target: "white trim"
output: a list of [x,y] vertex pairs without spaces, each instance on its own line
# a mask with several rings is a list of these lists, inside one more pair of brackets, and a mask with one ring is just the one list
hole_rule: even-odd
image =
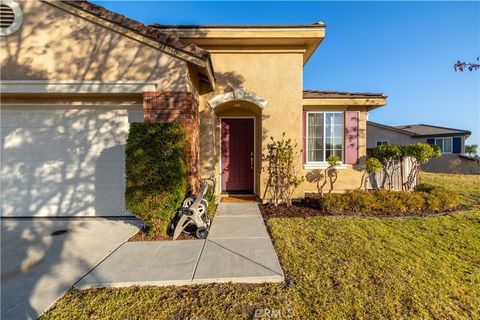
[[[443,137],[441,138],[434,138],[434,144],[436,145],[437,140],[443,140],[441,150],[442,154],[452,154],[453,152],[453,137]],[[444,145],[445,147],[444,141],[447,140],[448,138],[451,142],[450,143],[451,151],[449,152],[444,152]]]
[[[316,163],[308,163],[303,165],[303,169],[307,170],[320,169],[325,169],[329,167],[328,163],[324,162],[320,162]],[[342,164],[339,165],[335,167],[335,168],[339,170],[343,170],[347,169],[351,167],[351,165],[342,163]]]
[[[324,168],[328,167],[328,163],[326,160],[326,118],[325,113],[335,113],[342,114],[343,121],[342,124],[343,129],[342,132],[342,152],[341,163],[338,167],[344,166],[343,161],[345,156],[344,154],[345,150],[344,146],[345,144],[344,139],[345,139],[344,135],[345,125],[344,120],[345,122],[345,115],[343,111],[339,112],[340,111],[306,111],[305,127],[306,125],[305,132],[305,150],[306,154],[305,155],[305,159],[306,163],[304,164],[304,168],[310,167],[313,168]],[[323,113],[323,157],[324,161],[308,161],[308,143],[309,139],[308,132],[308,114],[318,114]]]
[[14,19],[12,23],[9,27],[5,28],[0,28],[0,37],[2,37],[10,35],[14,33],[21,27],[23,20],[23,12],[20,7],[19,4],[11,0],[0,0],[0,4],[3,4],[7,6],[13,11],[14,15]]
[[338,106],[342,107],[347,106],[373,106],[377,107],[382,106],[386,104],[386,97],[381,98],[303,98],[302,102],[303,106],[314,106],[318,107],[325,106],[331,107]]
[[256,194],[256,186],[257,164],[257,142],[256,118],[255,116],[222,116],[218,118],[220,122],[219,143],[220,150],[219,163],[219,175],[218,194],[221,194],[223,192],[222,187],[222,119],[253,119],[254,124],[253,128],[254,134],[254,142],[253,140],[254,146],[254,154],[253,183],[253,194]]
[[250,102],[258,106],[263,110],[267,104],[267,100],[264,98],[256,94],[251,92],[247,92],[244,88],[238,88],[234,88],[230,91],[222,94],[217,95],[208,101],[208,103],[212,109],[214,109],[219,106],[227,102],[232,101],[236,101],[238,100]]
[[302,48],[301,49],[283,48],[271,49],[267,48],[249,49],[243,49],[239,46],[234,49],[209,49],[209,53],[220,54],[245,53],[251,53],[262,54],[264,53],[268,54],[272,53],[276,54],[287,53],[302,53],[302,54],[306,53],[306,49]]
[[1,93],[140,93],[144,91],[156,91],[157,87],[157,83],[154,81],[112,81],[90,80],[2,80],[1,82],[0,89]]

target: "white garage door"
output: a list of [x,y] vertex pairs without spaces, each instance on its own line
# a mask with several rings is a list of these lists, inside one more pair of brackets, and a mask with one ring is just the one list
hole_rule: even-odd
[[3,108],[1,112],[1,216],[116,216],[128,214],[124,206],[124,149],[129,127],[128,123],[134,121],[143,121],[142,108],[130,109],[95,107],[72,107],[65,108],[44,107],[40,110],[32,107],[21,107]]

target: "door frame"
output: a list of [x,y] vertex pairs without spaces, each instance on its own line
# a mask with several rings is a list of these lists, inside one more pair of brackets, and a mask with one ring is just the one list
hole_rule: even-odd
[[[218,117],[220,122],[219,143],[220,152],[219,161],[219,180],[218,186],[219,190],[218,194],[224,193],[222,189],[222,119],[253,119],[253,141],[254,147],[253,164],[254,162],[253,171],[253,189],[252,191],[255,196],[256,192],[257,160],[257,139],[256,116],[222,116]],[[225,194],[229,194],[226,191]]]

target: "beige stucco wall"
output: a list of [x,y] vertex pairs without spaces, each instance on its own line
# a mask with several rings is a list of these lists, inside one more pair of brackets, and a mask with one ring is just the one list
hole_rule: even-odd
[[158,80],[158,90],[163,91],[188,91],[187,80],[187,63],[123,35],[40,1],[19,1],[24,13],[24,19],[21,28],[15,33],[9,36],[0,38],[1,79],[16,80],[103,80],[107,81],[126,80]]
[[[256,195],[263,195],[265,187],[264,175],[261,175],[261,154],[271,136],[279,138],[284,131],[291,138],[301,143],[301,129],[303,77],[303,53],[288,53],[284,50],[280,53],[265,53],[257,52],[241,53],[232,48],[231,52],[216,53],[212,50],[212,57],[217,83],[216,93],[201,96],[200,119],[201,153],[200,174],[204,176],[215,174],[219,177],[220,134],[219,130],[220,122],[220,116],[252,116],[256,118],[256,134],[257,150],[255,162],[256,172]],[[208,106],[207,101],[216,95],[226,92],[233,87],[243,87],[246,91],[254,93],[269,101],[263,110],[244,101],[239,108],[229,105],[221,106],[217,114]],[[299,159],[299,170],[301,167],[301,159]],[[217,129],[212,133],[212,127]]]
[[[225,116],[236,117],[254,117],[256,121],[256,163],[255,192],[259,197],[264,198],[267,178],[264,170],[267,163],[262,163],[261,156],[270,140],[270,137],[280,138],[283,132],[290,138],[298,143],[298,151],[302,148],[302,141],[303,79],[303,58],[301,53],[224,53],[216,53],[212,50],[212,58],[216,72],[217,84],[217,92],[200,97],[200,145],[200,175],[205,176],[215,175],[220,179],[220,118]],[[265,98],[268,102],[264,110],[248,102],[230,102],[220,106],[214,112],[206,102],[216,95],[223,93],[233,87],[243,87],[247,91]],[[366,106],[314,106],[308,105],[304,110],[335,111],[360,111],[360,134],[359,141],[361,162],[365,160],[366,148]],[[335,186],[337,192],[359,187],[362,176],[359,166],[347,166],[340,173]],[[302,197],[305,192],[316,192],[315,184],[305,181],[295,192],[294,197]],[[304,169],[301,156],[299,156],[296,165],[298,175],[305,176],[311,169]],[[221,192],[220,181],[218,181],[217,192]],[[241,106],[233,106],[237,103]]]

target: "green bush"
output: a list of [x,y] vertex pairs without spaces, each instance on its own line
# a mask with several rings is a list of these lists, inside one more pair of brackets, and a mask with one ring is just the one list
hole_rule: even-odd
[[365,167],[365,171],[369,174],[378,173],[382,168],[383,167],[381,161],[374,157],[370,157],[366,162]]
[[[378,146],[373,149],[373,157],[377,158],[382,164],[384,173],[386,178],[388,189],[393,189],[393,182],[394,184],[393,178],[395,173],[398,168],[394,165],[396,160],[401,157],[403,148],[397,145],[391,144],[386,145],[382,145]],[[382,184],[382,189],[384,186]]]
[[430,193],[436,191],[444,191],[445,189],[443,187],[425,183],[421,183],[417,185],[416,185],[414,190],[417,191],[421,192],[425,192]]
[[411,167],[407,175],[407,179],[403,183],[405,190],[411,190],[412,188],[418,180],[419,175],[421,166],[428,162],[432,158],[437,157],[441,155],[441,150],[437,145],[433,145],[426,143],[417,143],[402,147],[402,157],[409,157],[411,162]]
[[377,158],[373,157],[369,157],[365,163],[364,168],[363,176],[362,176],[360,188],[364,187],[366,191],[368,187],[368,183],[371,175],[379,172],[383,167],[382,163]]
[[187,141],[184,127],[178,123],[131,123],[126,146],[126,192],[125,196],[127,209],[146,222],[148,234],[166,235],[169,226],[187,192]]
[[399,158],[402,154],[402,149],[400,146],[393,144],[389,144],[387,145],[382,145],[378,146],[373,149],[373,156],[383,162],[388,160],[393,159]]
[[419,191],[415,192],[397,191],[393,191],[382,189],[370,191],[356,190],[348,192],[344,194],[329,194],[319,201],[322,209],[328,212],[336,214],[358,214],[370,216],[391,215],[395,216],[410,215],[421,215],[454,210],[460,207],[461,202],[459,196],[455,193],[437,189],[430,192]]

